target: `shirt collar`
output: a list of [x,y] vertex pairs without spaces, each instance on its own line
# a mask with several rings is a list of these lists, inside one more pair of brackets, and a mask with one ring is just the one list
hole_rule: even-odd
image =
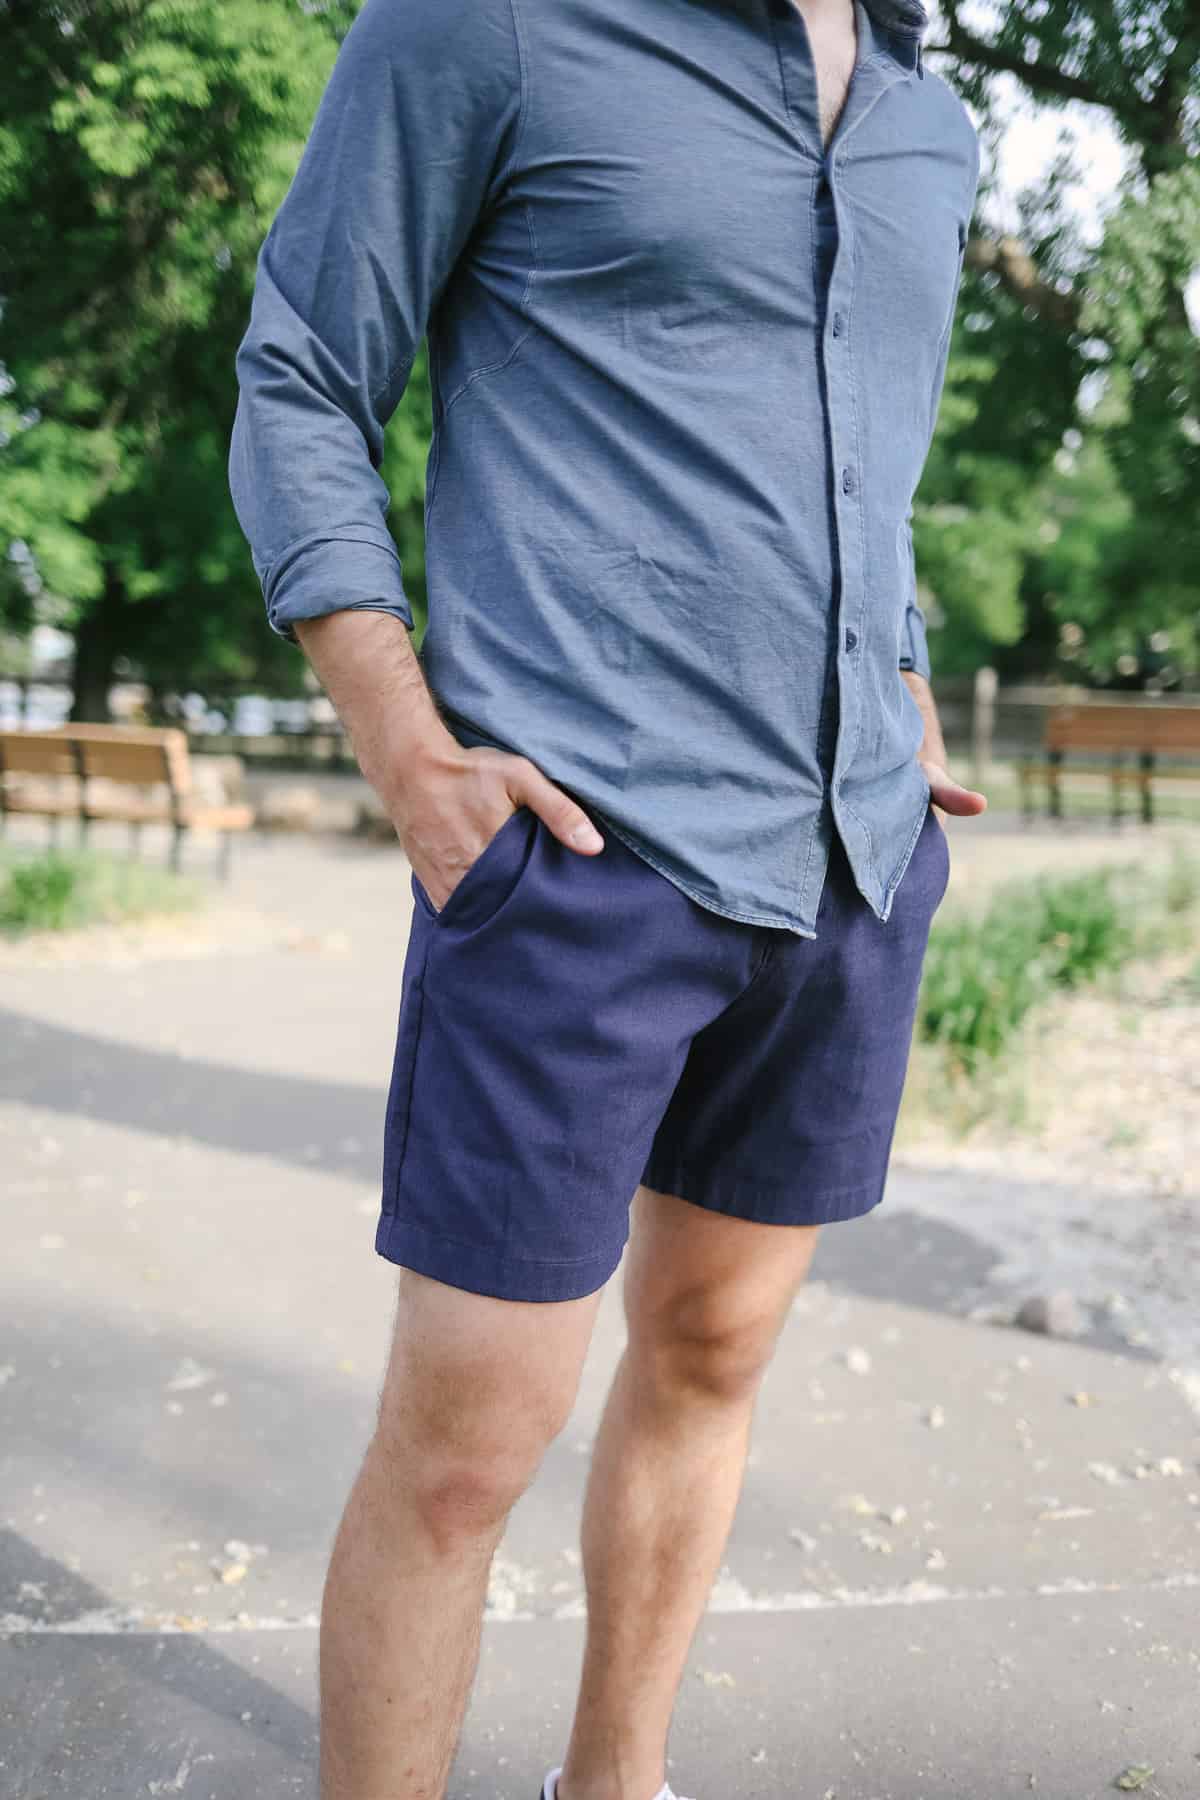
[[866,54],[872,55],[880,53],[890,55],[906,69],[923,78],[922,38],[928,25],[928,15],[921,0],[855,0],[860,33],[864,37]]

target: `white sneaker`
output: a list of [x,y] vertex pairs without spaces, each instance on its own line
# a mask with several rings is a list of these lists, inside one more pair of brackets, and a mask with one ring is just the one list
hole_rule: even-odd
[[[541,1800],[557,1800],[557,1781],[561,1772],[561,1766],[552,1769],[548,1772],[543,1785]],[[668,1783],[664,1784],[652,1800],[686,1800],[686,1797],[676,1796]]]

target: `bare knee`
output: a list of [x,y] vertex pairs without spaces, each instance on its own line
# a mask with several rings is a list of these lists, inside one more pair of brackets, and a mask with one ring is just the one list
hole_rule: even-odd
[[465,1545],[499,1538],[511,1509],[532,1480],[539,1458],[520,1456],[482,1441],[472,1448],[428,1447],[416,1448],[380,1431],[372,1444],[370,1456],[385,1469],[385,1481],[405,1498],[434,1548],[445,1555]]
[[777,1309],[749,1303],[724,1290],[704,1288],[675,1295],[659,1304],[648,1316],[630,1322],[630,1349],[639,1375],[657,1388],[723,1405],[744,1405],[752,1401],[773,1352],[781,1322]]

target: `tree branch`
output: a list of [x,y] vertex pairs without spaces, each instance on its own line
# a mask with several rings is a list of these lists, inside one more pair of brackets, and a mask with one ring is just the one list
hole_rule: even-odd
[[994,275],[1009,294],[1023,306],[1033,311],[1042,319],[1065,331],[1075,330],[1079,325],[1080,303],[1075,293],[1064,293],[1043,278],[1025,247],[1015,237],[1005,236],[993,239],[973,235],[968,242],[965,259],[967,265],[976,272]]
[[943,53],[970,63],[978,64],[994,72],[1013,74],[1035,94],[1050,95],[1062,100],[1073,100],[1102,107],[1108,103],[1092,83],[1054,66],[1030,60],[985,41],[958,23],[954,15],[948,15],[945,43],[926,45],[927,54]]

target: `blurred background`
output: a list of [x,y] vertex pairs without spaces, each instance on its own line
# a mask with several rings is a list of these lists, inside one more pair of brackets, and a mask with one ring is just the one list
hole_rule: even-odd
[[[1,707],[8,719],[184,718],[198,736],[246,738],[305,726],[303,659],[262,631],[260,600],[226,494],[225,458],[234,401],[231,361],[248,313],[256,251],[293,168],[338,41],[355,9],[349,0],[223,0],[220,4],[148,4],[148,0],[4,0],[0,21],[10,45],[0,77],[0,630]],[[950,696],[983,664],[997,669],[1002,690],[1059,679],[1114,693],[1184,693],[1200,675],[1200,278],[1200,103],[1195,72],[1200,25],[1188,0],[1122,5],[1056,0],[987,4],[942,5],[928,35],[929,61],[964,95],[984,135],[985,170],[937,439],[920,492],[915,538],[937,674]],[[422,594],[421,520],[429,387],[420,366],[389,433],[391,520],[414,600]]]
[[[324,1551],[370,1421],[392,1289],[371,1254],[384,1097],[411,901],[404,859],[300,653],[271,634],[226,488],[226,454],[257,250],[295,164],[353,0],[0,0],[0,1209],[0,1789],[9,1792],[290,1794],[312,1786],[312,1655]],[[887,1205],[863,1225],[831,1230],[765,1396],[759,1450],[683,1714],[731,1792],[955,1800],[967,1793],[1077,1800],[1116,1785],[1179,1800],[1196,1789],[1194,1592],[1200,1573],[1200,20],[1195,0],[941,0],[926,38],[928,62],[961,92],[981,130],[985,160],[937,432],[914,512],[919,584],[953,771],[989,794],[983,819],[951,822],[952,884],[934,925]],[[491,1637],[456,1794],[530,1792],[556,1749],[546,1732],[572,1663],[555,1649],[582,1607],[572,1508],[621,1326],[608,1297],[579,1415],[515,1523],[492,1582]],[[423,358],[387,436],[392,528],[419,609],[429,393]],[[926,1648],[954,1701],[935,1748],[916,1749]],[[791,1610],[823,1633],[819,1681],[791,1637],[770,1636]],[[927,1627],[910,1604],[944,1602]]]

